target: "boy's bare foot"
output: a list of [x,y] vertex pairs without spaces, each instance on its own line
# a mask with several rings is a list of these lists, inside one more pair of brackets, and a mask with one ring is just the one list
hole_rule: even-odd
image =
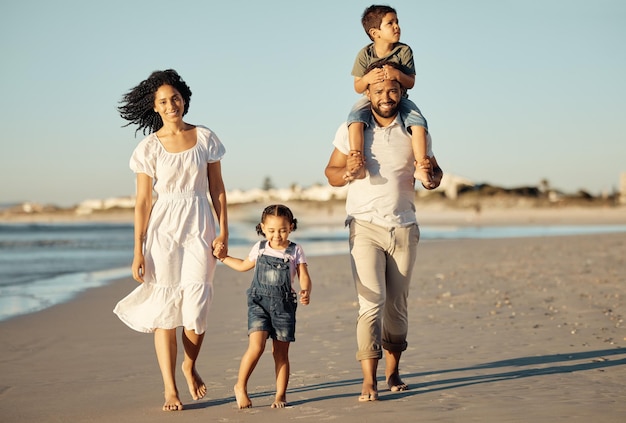
[[178,397],[177,393],[172,393],[174,394],[166,394],[165,397],[165,402],[162,408],[163,411],[179,411],[183,410],[183,405],[179,398]]
[[378,391],[376,386],[364,383],[363,385],[361,394],[358,399],[359,402],[365,402],[374,401],[378,400]]
[[387,383],[389,388],[391,392],[405,391],[409,389],[408,385],[403,382],[400,377],[398,373],[392,373],[387,379]]
[[279,396],[277,395],[275,398],[274,402],[272,403],[271,408],[284,408],[288,405],[285,395]]
[[206,386],[197,372],[193,365],[191,368],[183,363],[182,368],[183,373],[187,381],[189,390],[191,395],[194,400],[200,399],[204,397],[207,391]]
[[234,391],[237,404],[239,409],[243,409],[252,407],[252,404],[250,398],[249,398],[246,390],[244,389],[240,389],[236,384],[234,387]]

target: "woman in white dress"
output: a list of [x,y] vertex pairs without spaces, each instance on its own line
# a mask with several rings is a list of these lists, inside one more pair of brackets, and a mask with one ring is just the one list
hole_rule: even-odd
[[[182,343],[184,350],[182,369],[193,400],[201,399],[206,393],[206,387],[196,369],[196,362],[207,326],[208,314],[213,292],[213,278],[216,260],[212,253],[214,249],[227,249],[228,227],[226,194],[221,172],[220,161],[226,149],[209,128],[188,124],[182,120],[189,107],[191,91],[175,70],[155,71],[125,95],[119,108],[120,115],[148,135],[138,144],[130,159],[130,167],[136,174],[136,200],[134,224],[135,243],[132,267],[133,278],[141,284],[115,306],[114,311],[122,321],[134,330],[155,334],[155,349],[164,384],[165,401],[163,411],[175,411],[184,409],[175,382],[175,373],[177,350],[176,329],[182,326]],[[217,235],[213,211],[217,218],[220,230]]]

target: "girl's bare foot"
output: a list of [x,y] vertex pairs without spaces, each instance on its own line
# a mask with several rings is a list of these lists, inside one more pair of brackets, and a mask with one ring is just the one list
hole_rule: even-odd
[[182,368],[183,373],[187,381],[189,390],[191,395],[194,400],[200,399],[204,397],[207,391],[206,387],[204,383],[193,365],[189,366],[183,363]]
[[364,383],[362,389],[361,395],[358,397],[359,402],[365,402],[374,401],[378,400],[378,394],[377,387],[374,385]]
[[246,389],[242,389],[235,385],[234,387],[234,391],[237,404],[239,409],[243,409],[252,407],[252,404]]
[[286,400],[286,396],[285,395],[279,396],[277,395],[275,398],[274,402],[272,403],[271,408],[285,408],[288,404]]
[[405,391],[409,389],[408,385],[403,382],[400,377],[398,373],[392,373],[387,379],[387,383],[389,388],[392,392]]
[[165,395],[165,402],[162,409],[164,411],[179,411],[183,410],[183,405],[179,398],[178,399],[178,395],[175,391],[174,393]]

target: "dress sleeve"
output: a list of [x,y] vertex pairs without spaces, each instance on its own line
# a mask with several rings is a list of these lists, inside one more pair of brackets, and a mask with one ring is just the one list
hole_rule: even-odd
[[225,154],[226,150],[224,146],[221,142],[217,135],[210,129],[204,126],[198,125],[198,128],[200,132],[199,141],[203,141],[206,154],[206,159],[207,163],[213,163],[221,160]]
[[135,149],[131,157],[129,165],[132,171],[136,173],[143,173],[153,178],[155,177],[156,171],[156,144],[148,137],[141,141]]

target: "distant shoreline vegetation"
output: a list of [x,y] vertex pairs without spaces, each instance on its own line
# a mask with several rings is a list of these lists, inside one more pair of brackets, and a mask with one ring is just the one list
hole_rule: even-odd
[[[447,174],[440,187],[435,190],[429,191],[420,188],[416,190],[416,201],[423,205],[434,204],[456,209],[472,209],[476,211],[487,208],[562,207],[568,206],[589,207],[615,207],[626,204],[626,194],[615,191],[609,194],[595,196],[583,190],[570,194],[551,188],[546,180],[542,180],[539,186],[527,186],[506,188],[484,183],[477,184],[465,179]],[[266,180],[262,188],[247,190],[234,190],[227,192],[229,207],[237,208],[237,205],[275,202],[292,203],[323,203],[327,206],[345,201],[347,187],[337,188],[319,184],[306,188],[294,185],[286,189],[276,189]],[[131,212],[134,207],[134,196],[103,199],[90,199],[70,207],[62,207],[51,204],[42,204],[31,202],[0,204],[0,219],[20,216],[50,215],[71,217],[76,216],[92,216]]]

